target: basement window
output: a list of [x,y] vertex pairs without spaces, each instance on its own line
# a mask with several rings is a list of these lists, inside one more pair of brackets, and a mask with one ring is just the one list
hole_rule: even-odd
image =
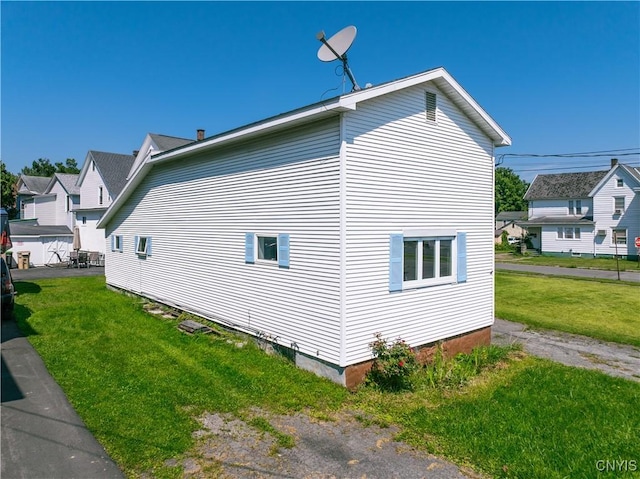
[[437,107],[437,98],[435,93],[429,92],[425,92],[426,104],[426,120],[429,122],[436,122],[437,119],[436,115]]

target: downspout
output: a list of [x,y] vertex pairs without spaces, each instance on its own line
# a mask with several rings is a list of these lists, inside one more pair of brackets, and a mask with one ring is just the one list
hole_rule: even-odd
[[346,117],[347,113],[340,113],[340,123],[339,182],[339,211],[340,263],[340,271],[339,276],[340,285],[339,290],[340,300],[340,354],[339,364],[342,368],[346,366],[346,210],[346,178],[347,144]]

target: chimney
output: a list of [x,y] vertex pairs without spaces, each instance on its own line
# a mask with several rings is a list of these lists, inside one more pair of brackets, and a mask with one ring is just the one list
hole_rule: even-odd
[[139,150],[133,150],[132,154],[134,157],[138,157],[137,156],[139,152]]
[[611,168],[614,168],[618,163],[618,159],[616,158],[612,158],[611,161]]
[[198,129],[197,132],[197,141],[201,141],[204,139],[205,131],[204,129]]

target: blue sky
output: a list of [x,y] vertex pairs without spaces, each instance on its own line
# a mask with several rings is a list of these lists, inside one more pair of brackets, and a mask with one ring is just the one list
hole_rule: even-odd
[[[49,158],[53,163],[74,157],[81,166],[89,149],[127,154],[139,148],[147,132],[194,138],[198,127],[212,135],[334,96],[344,91],[338,63],[321,63],[315,55],[320,44],[314,35],[321,29],[329,36],[348,25],[355,25],[359,33],[347,55],[358,84],[377,84],[443,65],[512,138],[513,147],[496,149],[496,155],[518,153],[550,154],[618,150],[620,161],[640,167],[640,2],[625,2],[129,2],[1,2],[1,159],[14,174],[38,158]],[[530,182],[535,174],[607,168],[611,157],[521,159],[506,156],[502,163]]]

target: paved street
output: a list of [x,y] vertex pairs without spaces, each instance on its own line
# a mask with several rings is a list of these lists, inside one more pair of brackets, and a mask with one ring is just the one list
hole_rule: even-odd
[[[591,269],[573,268],[568,268],[552,266],[540,266],[526,265],[514,263],[496,263],[496,269],[530,272],[548,275],[555,275],[594,278],[618,280],[617,271],[611,271]],[[620,280],[636,282],[640,282],[640,271],[624,271],[620,273]]]

